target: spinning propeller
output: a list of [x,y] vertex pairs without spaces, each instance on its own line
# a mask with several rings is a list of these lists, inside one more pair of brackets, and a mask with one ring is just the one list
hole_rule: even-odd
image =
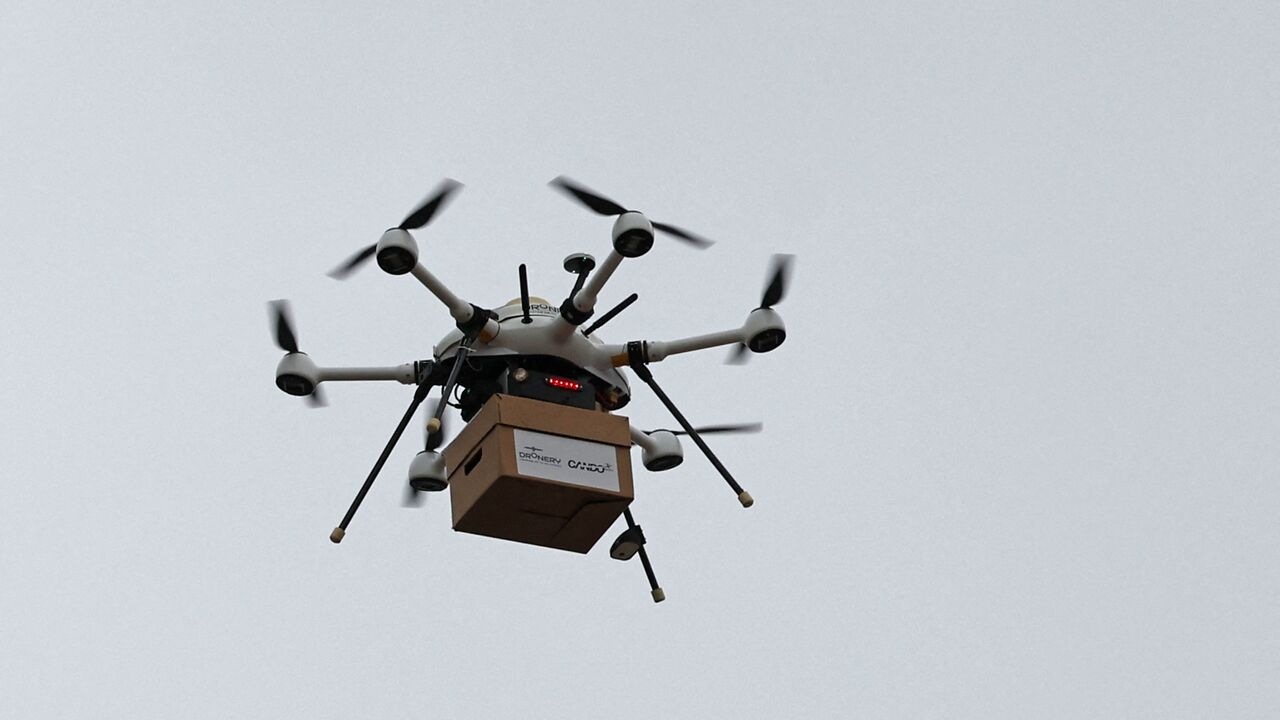
[[[269,303],[269,309],[272,315],[275,334],[276,344],[287,353],[294,354],[303,354],[299,349],[294,331],[289,304],[286,300],[277,300]],[[321,407],[327,405],[327,401],[317,385],[306,396],[308,404],[312,407]]]
[[[419,229],[429,224],[436,214],[448,201],[452,193],[461,188],[462,184],[447,178],[441,184],[438,190],[413,211],[395,228],[406,231]],[[331,277],[341,280],[345,279],[373,256],[377,249],[377,242],[359,250],[340,265],[327,274]]]
[[[790,272],[790,264],[795,256],[787,254],[778,254],[773,256],[772,271],[762,296],[761,303],[757,309],[769,309],[783,299]],[[746,362],[748,355],[748,347],[740,342],[725,362],[732,364],[741,364]]]
[[[564,176],[560,176],[552,180],[549,184],[565,193],[598,214],[606,216],[617,216],[632,211]],[[695,247],[702,248],[709,247],[713,242],[682,229],[665,223],[650,221],[653,228],[666,233]]]

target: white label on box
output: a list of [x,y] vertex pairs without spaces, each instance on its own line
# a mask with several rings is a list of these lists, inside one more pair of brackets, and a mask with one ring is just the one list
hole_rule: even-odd
[[517,457],[516,471],[525,476],[541,478],[617,492],[620,488],[618,473],[616,447],[612,445],[548,434],[519,428],[514,428],[514,435]]

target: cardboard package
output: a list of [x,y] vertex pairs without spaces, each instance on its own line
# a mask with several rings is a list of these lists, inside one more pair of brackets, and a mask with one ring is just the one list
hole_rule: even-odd
[[531,399],[499,394],[492,397],[444,451],[448,475],[454,530],[582,553],[588,552],[633,499],[629,422],[625,417]]

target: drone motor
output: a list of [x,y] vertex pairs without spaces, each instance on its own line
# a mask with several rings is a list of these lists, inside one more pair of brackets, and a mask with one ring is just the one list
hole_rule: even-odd
[[414,491],[438,492],[445,490],[448,486],[446,466],[444,455],[432,450],[422,450],[411,461],[407,480]]
[[276,384],[282,391],[295,396],[307,396],[312,394],[320,380],[319,368],[305,353],[295,352],[284,356],[278,364],[276,372]]
[[770,308],[758,308],[749,314],[743,328],[744,342],[751,351],[757,353],[763,353],[771,351],[783,343],[786,336],[785,326],[780,316]]
[[625,258],[634,258],[642,256],[650,250],[654,241],[653,225],[644,215],[636,211],[629,211],[618,216],[612,228],[613,245],[618,254]]
[[416,266],[419,254],[417,243],[407,230],[394,228],[386,231],[377,243],[376,260],[380,268],[389,274],[396,275],[402,275],[408,273]]
[[641,458],[645,468],[653,472],[658,472],[671,469],[681,464],[683,460],[682,446],[673,432],[665,430],[659,430],[648,433],[639,433],[633,436],[633,440],[640,446],[642,451]]

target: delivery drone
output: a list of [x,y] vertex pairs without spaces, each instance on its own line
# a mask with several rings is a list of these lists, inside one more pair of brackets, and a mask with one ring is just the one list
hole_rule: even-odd
[[[650,471],[669,470],[684,460],[679,435],[688,435],[724,479],[745,509],[754,503],[750,494],[742,488],[702,438],[706,433],[759,431],[759,424],[693,427],[655,380],[648,366],[673,355],[724,346],[735,346],[727,361],[742,362],[752,353],[772,352],[786,339],[785,325],[773,307],[783,299],[792,256],[776,255],[760,302],[740,327],[676,340],[609,343],[597,338],[596,331],[638,299],[635,293],[591,322],[600,292],[624,260],[644,256],[660,231],[695,248],[709,247],[712,241],[629,209],[561,175],[549,184],[599,215],[614,217],[611,251],[601,264],[583,252],[566,257],[563,268],[577,277],[569,294],[558,306],[529,294],[525,265],[519,266],[520,297],[496,308],[482,307],[458,297],[422,263],[419,247],[411,232],[426,227],[462,186],[449,179],[397,226],[385,231],[377,243],[362,248],[329,274],[343,280],[372,258],[389,275],[411,275],[447,308],[456,326],[433,349],[432,358],[386,367],[321,367],[299,348],[286,300],[269,304],[276,344],[286,353],[276,368],[276,385],[287,394],[306,397],[313,406],[324,405],[321,383],[341,381],[395,381],[416,387],[413,399],[341,521],[329,536],[333,543],[341,542],[353,517],[415,413],[434,387],[442,390],[427,423],[425,448],[410,462],[405,505],[417,504],[420,493],[445,491],[456,468],[440,451],[446,406],[455,406],[468,424],[497,396],[517,396],[577,410],[565,410],[534,404],[548,412],[611,412],[626,406],[632,392],[623,368],[645,381],[682,429],[644,431],[629,425],[629,444],[640,447],[642,464]],[[611,556],[622,561],[639,554],[656,603],[664,599],[646,551],[644,535],[624,502],[620,509],[628,527],[611,546]],[[616,520],[616,510],[604,527]]]

